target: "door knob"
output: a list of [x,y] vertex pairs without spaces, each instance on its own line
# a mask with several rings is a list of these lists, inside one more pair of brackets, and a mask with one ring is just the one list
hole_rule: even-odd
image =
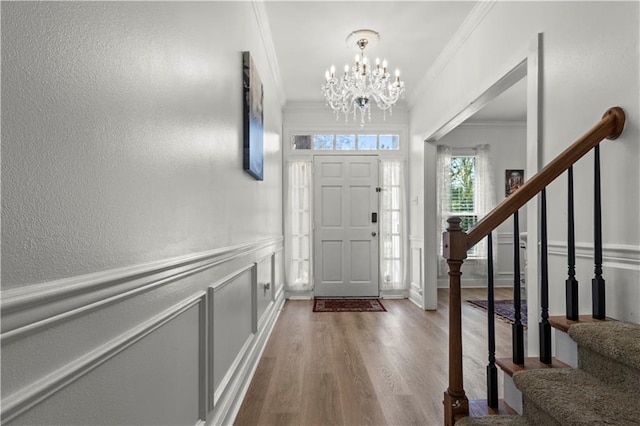
[[371,235],[375,237],[377,234],[376,232],[372,232]]

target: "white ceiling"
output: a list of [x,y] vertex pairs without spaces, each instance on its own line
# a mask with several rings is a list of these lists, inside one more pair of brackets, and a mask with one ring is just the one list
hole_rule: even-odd
[[[324,102],[320,89],[324,81],[324,72],[333,64],[341,71],[346,63],[351,64],[357,51],[356,46],[347,46],[345,39],[353,31],[360,29],[371,29],[380,33],[380,39],[376,46],[366,49],[367,56],[386,58],[392,72],[399,67],[406,89],[406,105],[418,88],[419,84],[476,4],[476,1],[307,1],[300,0],[275,1],[268,0],[263,3],[278,63],[287,104]],[[504,121],[522,118],[523,110],[518,113],[513,105],[494,106],[494,101],[472,119],[487,121]],[[512,93],[512,96],[500,96],[506,101],[513,103],[521,93]]]
[[358,1],[354,2],[316,1],[268,1],[264,3],[283,82],[287,102],[323,102],[320,88],[324,81],[325,70],[334,64],[337,70],[342,70],[345,64],[351,64],[357,51],[356,46],[347,46],[345,39],[352,31],[360,29],[371,29],[380,33],[380,39],[377,45],[365,51],[370,58],[386,58],[392,71],[399,68],[408,93],[415,88],[472,9],[475,3],[467,1]]

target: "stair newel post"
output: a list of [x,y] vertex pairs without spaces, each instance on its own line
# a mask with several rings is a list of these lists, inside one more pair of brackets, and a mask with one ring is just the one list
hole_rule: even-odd
[[512,357],[515,364],[524,365],[524,341],[523,326],[521,320],[521,287],[519,241],[519,220],[518,211],[516,210],[513,216],[514,220],[513,242],[514,254],[514,279],[513,283],[514,313],[514,322],[512,325]]
[[541,321],[539,327],[540,361],[546,364],[552,364],[551,345],[551,327],[548,320],[549,316],[548,312],[549,306],[548,259],[548,246],[547,223],[546,188],[541,191],[541,284]]
[[461,221],[460,217],[452,217],[447,220],[448,228],[443,234],[443,256],[447,261],[449,268],[449,385],[444,394],[444,407],[445,425],[453,426],[458,418],[469,416],[469,404],[463,386],[462,330],[461,317],[461,293],[460,289],[461,279],[461,268],[467,253],[467,235],[460,226]]
[[487,379],[487,403],[490,408],[498,409],[498,384],[495,350],[496,345],[494,314],[495,310],[494,289],[494,276],[493,253],[492,235],[490,232],[487,237],[488,285],[488,352]]
[[574,224],[575,220],[574,211],[573,171],[572,166],[568,168],[568,277],[566,281],[566,319],[577,321],[579,319],[578,283],[575,277],[575,237]]
[[594,149],[595,158],[594,163],[594,277],[592,280],[592,314],[593,318],[604,320],[606,317],[605,308],[605,281],[602,276],[602,259],[603,255],[602,250],[602,226],[601,203],[600,154],[599,145],[596,145]]

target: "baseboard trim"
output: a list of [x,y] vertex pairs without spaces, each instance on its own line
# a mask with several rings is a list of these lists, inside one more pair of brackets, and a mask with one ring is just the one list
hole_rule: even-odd
[[422,309],[424,309],[424,307],[422,304],[422,294],[412,288],[410,291],[409,298],[410,301]]

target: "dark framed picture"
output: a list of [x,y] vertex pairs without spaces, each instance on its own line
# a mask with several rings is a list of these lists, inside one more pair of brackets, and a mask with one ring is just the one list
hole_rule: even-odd
[[505,196],[507,197],[517,190],[524,182],[524,170],[520,169],[507,169],[505,172]]
[[243,161],[243,168],[257,180],[263,180],[264,157],[263,144],[263,135],[264,131],[263,118],[263,87],[255,65],[249,51],[242,52],[243,62]]

